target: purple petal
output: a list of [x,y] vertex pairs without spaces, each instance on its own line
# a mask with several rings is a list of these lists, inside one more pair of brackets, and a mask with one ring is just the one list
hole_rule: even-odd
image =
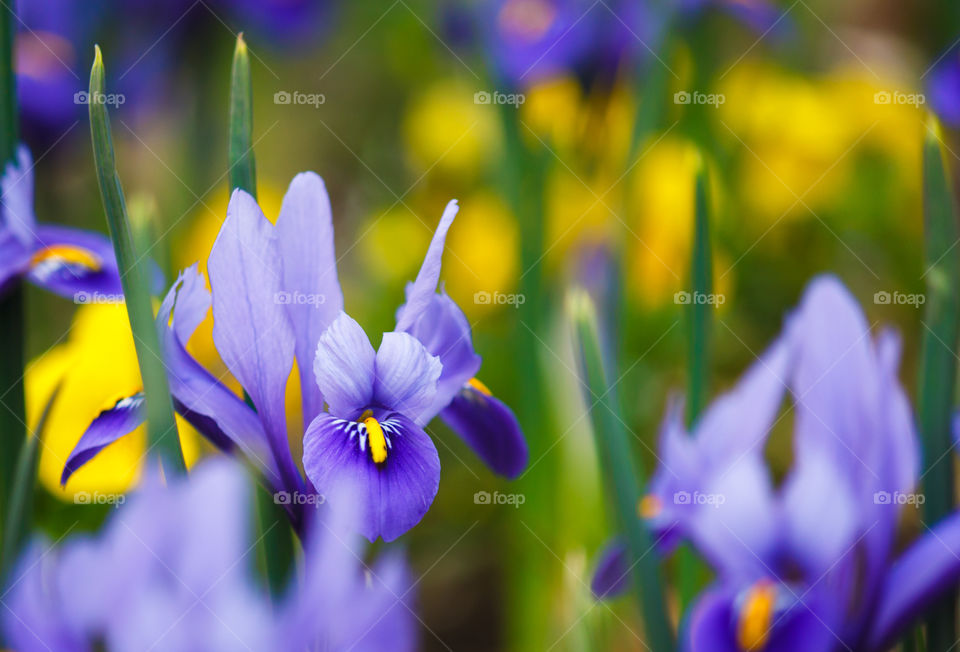
[[317,345],[314,363],[314,374],[320,390],[333,415],[345,418],[355,418],[372,403],[374,387],[376,353],[360,325],[345,313],[341,313],[324,332]]
[[312,520],[305,543],[305,572],[293,599],[285,602],[281,626],[289,634],[288,649],[375,650],[413,650],[416,642],[416,623],[412,603],[415,592],[410,570],[402,556],[394,550],[382,555],[369,567],[364,561],[366,545],[359,545],[355,527],[359,492],[350,486],[338,488],[335,494],[327,496],[327,505],[332,508],[322,516]]
[[886,454],[876,444],[876,433],[884,431],[883,416],[879,413],[880,375],[873,349],[870,329],[855,299],[837,279],[827,276],[814,279],[806,290],[800,307],[789,323],[798,347],[792,388],[796,397],[795,439],[794,445],[798,459],[826,450],[835,456],[840,466],[847,467],[855,485],[869,487],[884,471],[878,457]]
[[442,369],[434,399],[431,406],[416,418],[417,423],[426,424],[453,400],[468,380],[475,376],[481,365],[481,359],[473,349],[470,326],[463,312],[441,287],[440,292],[434,294],[422,315],[416,319],[407,331],[421,342],[428,352],[440,359]]
[[[830,612],[819,594],[801,592],[779,584],[774,585],[776,605],[770,616],[763,647],[759,649],[781,652],[829,652],[835,649],[849,648],[833,632],[828,622]],[[686,652],[743,652],[738,636],[743,604],[752,586],[739,592],[729,588],[712,588],[705,591],[691,609],[683,647]]]
[[101,412],[91,423],[68,456],[60,480],[61,486],[65,485],[73,473],[96,455],[104,448],[135,429],[143,423],[146,418],[143,393],[138,393],[132,396],[118,400],[114,406]]
[[283,261],[283,295],[296,338],[295,353],[300,375],[304,417],[304,423],[308,423],[323,410],[323,399],[315,383],[310,380],[317,343],[321,335],[343,309],[343,299],[337,274],[331,206],[323,181],[319,176],[310,171],[297,175],[292,181],[284,198],[276,226],[279,248]]
[[194,262],[192,266],[182,271],[177,280],[165,297],[159,312],[164,317],[157,317],[162,322],[171,322],[175,334],[178,340],[185,346],[201,323],[206,318],[211,306],[211,295],[207,290],[203,276],[198,272],[198,264]]
[[69,610],[50,585],[49,575],[56,572],[58,561],[56,552],[45,542],[39,540],[31,543],[11,572],[11,576],[17,580],[4,593],[4,608],[1,615],[5,644],[21,652],[36,652],[54,650],[84,650],[89,649],[86,633],[79,627],[72,626],[69,618],[57,616]]
[[12,233],[0,230],[0,293],[4,292],[11,282],[25,273],[30,264],[31,250],[23,245]]
[[8,163],[0,180],[0,190],[2,201],[2,226],[9,230],[20,243],[26,247],[31,247],[38,237],[36,231],[36,219],[34,211],[34,186],[33,163],[29,150],[21,144],[17,149],[17,163]]
[[808,577],[819,578],[829,571],[841,570],[841,566],[856,563],[859,557],[853,547],[862,534],[858,527],[860,515],[868,506],[857,503],[858,497],[851,493],[843,481],[845,470],[838,467],[827,453],[799,459],[783,487],[784,532],[793,559],[798,560]]
[[895,643],[896,639],[933,603],[948,590],[955,589],[960,581],[960,513],[955,513],[944,520],[913,544],[894,564],[887,575],[877,606],[874,611],[873,626],[868,636],[870,644],[867,649],[874,650],[885,650]]
[[459,209],[456,200],[451,200],[446,207],[428,249],[420,270],[413,284],[407,288],[406,297],[406,302],[398,312],[396,331],[407,331],[428,307],[436,292],[440,274],[442,257],[447,233]]
[[205,318],[211,299],[196,265],[183,271],[164,299],[158,314],[157,321],[164,348],[170,386],[178,411],[217,447],[226,450],[225,439],[234,444],[259,468],[274,486],[282,486],[279,470],[262,423],[255,412],[242,400],[198,363],[185,349],[185,344],[201,321]]
[[241,190],[235,190],[228,207],[227,216],[210,253],[208,267],[213,295],[213,337],[217,350],[227,367],[240,382],[251,398],[270,438],[270,445],[286,484],[293,486],[299,485],[299,476],[290,454],[286,431],[285,390],[294,357],[294,337],[287,313],[277,299],[282,288],[280,272],[280,256],[273,229],[252,197]]
[[375,359],[374,399],[377,404],[402,413],[413,416],[419,414],[431,404],[436,392],[437,382],[441,372],[441,364],[438,358],[429,354],[421,343],[408,333],[391,332],[385,333]]
[[936,66],[930,72],[926,91],[932,108],[943,121],[952,127],[960,127],[960,51],[953,46],[949,51],[940,57]]
[[602,552],[591,582],[591,591],[597,599],[605,599],[620,596],[628,590],[630,569],[628,565],[626,548],[620,540],[614,540],[606,545]]
[[374,463],[367,446],[365,425],[352,421],[339,419],[323,413],[311,423],[304,437],[304,469],[319,493],[330,497],[341,486],[354,486],[357,493],[358,530],[372,542],[380,535],[387,541],[392,541],[417,524],[430,507],[439,486],[440,465],[437,452],[431,440],[414,422],[395,412],[380,421],[389,446],[386,459],[380,464]]
[[30,281],[52,292],[80,303],[97,301],[97,294],[108,295],[104,300],[122,300],[122,290],[116,261],[110,240],[103,234],[60,226],[42,225],[36,227],[36,248],[32,254],[28,277]]
[[529,450],[518,421],[510,408],[483,388],[479,389],[471,384],[466,384],[441,413],[442,418],[474,451],[494,472],[511,479],[516,478],[526,467],[529,457]]
[[714,401],[694,426],[694,436],[702,455],[713,463],[718,463],[724,458],[732,460],[747,452],[762,449],[781,405],[787,388],[788,372],[792,353],[790,342],[785,338],[779,338],[764,353],[746,372],[734,388]]
[[672,497],[673,502],[690,505],[689,536],[698,550],[723,577],[732,579],[753,578],[774,564],[780,534],[777,510],[770,479],[762,457],[762,451],[746,456],[723,473],[702,486],[701,491],[679,493]]
[[885,412],[882,422],[888,435],[887,439],[889,448],[885,456],[888,465],[882,479],[886,491],[910,492],[917,484],[920,466],[920,447],[916,432],[913,412],[906,394],[898,379],[901,344],[899,335],[891,330],[885,328],[877,339],[876,346],[880,369],[881,387],[881,407]]

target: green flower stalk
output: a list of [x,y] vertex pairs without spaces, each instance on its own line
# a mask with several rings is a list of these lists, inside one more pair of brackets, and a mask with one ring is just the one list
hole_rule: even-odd
[[107,221],[118,264],[129,319],[146,396],[149,450],[156,449],[166,476],[185,472],[185,465],[181,449],[165,367],[154,321],[152,298],[147,280],[148,262],[137,253],[121,185],[117,172],[110,124],[106,104],[97,98],[105,98],[105,75],[101,52],[97,45],[91,71],[89,93],[89,109],[94,159]]
[[[940,146],[939,126],[932,117],[924,144],[924,161],[923,184],[927,295],[919,376],[918,417],[923,445],[925,509],[925,520],[931,527],[953,511],[955,485],[953,462],[951,427],[956,381],[956,353],[960,339],[960,253],[953,246],[960,238],[955,207]],[[949,649],[957,640],[957,596],[955,592],[937,604],[927,622],[928,647],[932,650]]]
[[605,368],[593,302],[583,290],[573,290],[568,297],[568,308],[574,327],[576,349],[580,357],[583,382],[587,390],[585,398],[588,404],[603,475],[607,481],[607,488],[613,503],[618,524],[627,546],[632,579],[643,617],[647,641],[654,652],[664,652],[675,649],[674,638],[665,607],[662,576],[655,544],[645,523],[637,517],[637,506],[641,495],[640,488],[643,481],[633,460],[624,425],[620,417],[616,390]]

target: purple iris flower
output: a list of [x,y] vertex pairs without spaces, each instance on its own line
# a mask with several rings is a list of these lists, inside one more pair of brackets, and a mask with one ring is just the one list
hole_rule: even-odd
[[170,105],[169,98],[177,95],[171,72],[191,43],[204,40],[206,32],[242,31],[271,46],[286,49],[310,47],[322,41],[334,17],[330,0],[166,0],[159,2],[144,0],[36,0],[18,4],[15,60],[18,94],[26,130],[34,137],[52,142],[64,135],[63,131],[87,112],[83,100],[89,69],[89,56],[95,43],[106,43],[121,74],[113,93],[121,95],[124,108],[133,112]]
[[110,517],[102,534],[77,536],[54,548],[42,541],[34,541],[10,576],[2,622],[8,643],[21,652],[56,650],[66,652],[149,650],[413,650],[416,643],[411,574],[401,554],[386,552],[371,567],[363,563],[364,547],[350,535],[349,513],[330,509],[324,519],[312,519],[313,534],[306,545],[297,583],[274,605],[251,575],[250,484],[240,464],[222,457],[202,462],[190,475],[165,487],[155,473]]
[[[732,390],[715,401],[688,434],[678,404],[671,407],[661,433],[660,464],[639,509],[667,549],[678,539],[688,539],[717,572],[716,583],[701,595],[687,616],[686,648],[690,650],[887,650],[939,595],[960,580],[960,514],[948,517],[898,555],[897,526],[904,509],[923,500],[912,492],[918,481],[919,449],[910,405],[897,377],[900,347],[896,334],[885,330],[875,339],[856,301],[835,277],[822,277],[811,282],[797,311],[789,317],[781,335]],[[780,406],[787,390],[793,398],[794,466],[781,485],[775,486],[763,457],[770,430],[781,420]],[[622,549],[615,545],[606,552],[594,580],[594,592],[603,597],[624,590],[627,571]]]
[[[662,37],[664,19],[649,0],[632,1],[620,0],[598,3],[587,0],[496,0],[483,8],[484,42],[499,76],[518,87],[527,86],[543,78],[572,73],[587,80],[600,76],[611,79],[624,62],[652,56],[650,50],[656,50]],[[778,23],[782,14],[766,0],[686,0],[679,3],[676,10],[684,16],[694,16],[711,7],[726,11],[753,29],[764,32]]]
[[943,122],[952,127],[960,127],[960,47],[954,46],[940,58],[929,73],[929,77],[927,81],[927,95],[933,110]]
[[26,146],[18,147],[16,163],[8,163],[0,182],[2,205],[0,209],[0,294],[17,278],[23,278],[50,291],[81,303],[96,300],[96,294],[120,296],[122,292],[116,260],[109,239],[97,233],[60,226],[38,224],[34,212],[34,165]]
[[[250,194],[236,190],[208,261],[212,299],[195,267],[183,272],[164,300],[157,319],[176,409],[220,449],[243,456],[259,469],[274,491],[329,493],[330,489],[349,481],[360,495],[358,529],[370,539],[393,540],[421,520],[437,492],[440,466],[436,448],[422,428],[438,413],[496,473],[515,478],[527,464],[528,448],[512,411],[475,378],[482,359],[473,350],[470,327],[462,311],[438,285],[445,237],[458,209],[454,201],[447,206],[416,280],[407,287],[405,304],[398,310],[396,331],[385,334],[377,352],[359,325],[343,312],[343,299],[337,276],[330,203],[321,177],[305,172],[294,179],[284,199],[276,225],[269,223]],[[62,481],[104,448],[143,421],[142,400],[129,396],[94,420],[67,460]],[[213,339],[220,356],[251,398],[252,408],[201,367],[184,349],[187,342],[212,305],[214,321]],[[300,374],[305,431],[303,464],[308,480],[304,480],[295,465],[287,438],[284,393],[294,360]],[[304,535],[303,505],[285,505],[296,528]]]

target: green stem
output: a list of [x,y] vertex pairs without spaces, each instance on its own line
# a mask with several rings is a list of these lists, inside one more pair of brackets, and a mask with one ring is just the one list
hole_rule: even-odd
[[604,359],[597,328],[595,309],[589,296],[583,291],[573,290],[567,300],[573,322],[576,340],[576,348],[580,355],[587,400],[603,474],[607,481],[607,489],[612,500],[620,529],[627,544],[631,574],[644,621],[646,636],[653,652],[666,652],[675,648],[675,641],[665,608],[662,573],[652,536],[636,510],[641,493],[640,486],[644,481],[633,459],[625,427],[621,419],[616,390],[604,365]]
[[[924,146],[924,212],[928,287],[921,353],[918,406],[919,422],[924,449],[923,458],[926,466],[923,477],[925,498],[925,516],[929,525],[933,526],[953,510],[955,485],[953,465],[951,426],[956,378],[955,352],[960,338],[960,254],[952,247],[960,236],[945,164],[939,144],[938,125],[934,124],[929,129]],[[957,641],[957,593],[952,592],[932,608],[927,621],[929,649],[946,650]]]
[[[691,428],[706,405],[709,385],[710,334],[714,304],[705,300],[713,293],[712,272],[712,259],[710,237],[709,189],[705,164],[701,159],[695,182],[695,210],[690,275],[690,301],[687,305],[688,329],[688,371],[687,422]],[[703,565],[688,545],[682,545],[677,552],[679,575],[678,588],[681,612],[685,610],[697,593],[703,572]]]
[[138,255],[134,243],[121,184],[117,173],[110,124],[105,101],[105,75],[101,52],[97,45],[90,79],[89,108],[94,159],[108,226],[119,268],[128,316],[134,341],[146,398],[149,450],[156,450],[167,478],[186,471],[180,443],[161,349],[154,320],[151,295],[148,282],[148,262]]
[[516,553],[511,556],[511,603],[506,609],[511,648],[521,650],[542,648],[549,643],[544,638],[550,627],[551,591],[545,591],[541,578],[550,575],[550,558],[544,555],[544,545],[555,546],[556,492],[553,485],[556,477],[556,456],[540,456],[552,446],[555,432],[549,411],[543,409],[547,402],[543,373],[537,353],[543,346],[537,338],[543,332],[548,312],[542,272],[545,158],[547,154],[544,150],[532,151],[525,146],[517,111],[508,105],[501,105],[499,113],[506,148],[500,182],[520,228],[520,257],[522,272],[519,290],[526,299],[522,310],[517,312],[518,325],[514,353],[518,370],[517,399],[518,416],[530,449],[531,459],[539,461],[521,476],[516,486],[537,509],[524,517],[524,524],[537,533],[541,541],[527,533],[516,540]]
[[[23,489],[17,483],[17,463],[25,443],[26,421],[23,380],[25,356],[24,299],[21,280],[14,280],[0,298],[0,520],[7,523],[14,495]],[[14,160],[18,137],[18,123],[15,79],[13,69],[14,11],[11,4],[0,7],[0,170]],[[0,560],[0,574],[14,560],[5,555]]]
[[34,490],[38,470],[39,444],[44,431],[50,410],[60,391],[59,384],[53,391],[44,408],[35,430],[27,440],[26,445],[22,447],[16,463],[14,489],[10,497],[4,524],[2,543],[2,558],[4,562],[4,569],[0,579],[0,586],[6,586],[7,574],[18,556],[19,550],[30,530]]

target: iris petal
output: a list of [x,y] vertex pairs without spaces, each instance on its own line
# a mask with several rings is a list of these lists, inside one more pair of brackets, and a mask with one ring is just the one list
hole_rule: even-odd
[[505,404],[495,397],[473,385],[466,384],[441,413],[443,419],[494,472],[509,478],[515,478],[523,471],[529,461],[529,450],[515,415]]
[[626,549],[623,543],[617,539],[606,545],[602,552],[591,582],[591,591],[597,599],[604,599],[621,595],[628,589],[630,570],[628,566]]
[[372,402],[374,382],[376,353],[361,326],[346,313],[342,312],[324,332],[317,345],[314,363],[314,374],[320,390],[334,415],[345,418],[358,416],[361,411]]
[[[30,281],[61,296],[83,302],[77,295],[81,293],[110,295],[119,299],[122,293],[118,269],[112,246],[108,238],[102,234],[59,226],[43,225],[35,227],[37,247],[31,257],[28,277]],[[91,296],[86,300],[96,300],[95,296]]]
[[266,219],[253,197],[239,189],[234,192],[228,207],[227,216],[208,257],[208,269],[213,295],[212,306],[214,319],[213,338],[218,352],[226,365],[250,396],[270,438],[270,446],[287,486],[294,487],[300,485],[300,477],[289,451],[286,428],[285,391],[294,356],[294,338],[288,315],[279,299],[282,289],[279,251],[272,225]]
[[315,383],[308,381],[311,376],[317,340],[343,309],[343,298],[337,274],[331,206],[323,181],[316,173],[306,172],[297,175],[291,183],[284,198],[276,225],[279,249],[283,260],[283,281],[285,306],[291,321],[296,339],[295,352],[300,375],[304,417],[304,423],[309,423],[323,409],[323,399]]
[[3,201],[0,211],[2,215],[2,223],[22,245],[29,247],[37,239],[36,228],[36,219],[33,206],[34,190],[33,162],[29,150],[21,144],[17,149],[16,163],[8,163],[0,180],[0,191]]
[[868,649],[875,650],[887,649],[903,631],[941,595],[960,581],[960,513],[955,513],[940,523],[910,547],[893,566],[887,576],[875,612],[873,628],[869,635],[871,644]]
[[425,310],[407,331],[421,342],[428,352],[440,359],[442,370],[437,385],[437,391],[431,406],[415,418],[419,424],[427,423],[452,401],[469,379],[476,375],[481,365],[481,358],[473,349],[470,325],[461,309],[442,289],[434,294]]
[[440,471],[439,457],[432,441],[413,421],[398,413],[390,413],[378,421],[388,439],[389,452],[384,462],[377,464],[372,461],[360,423],[322,413],[311,423],[304,436],[304,469],[318,492],[329,497],[341,486],[352,486],[356,492],[357,528],[371,542],[381,535],[385,541],[392,541],[417,524],[429,508],[438,490]]
[[407,331],[427,308],[436,292],[439,279],[443,252],[447,233],[459,209],[456,200],[451,200],[447,205],[441,218],[419,272],[414,282],[406,290],[406,303],[398,310],[396,331]]
[[101,412],[85,431],[68,457],[61,476],[60,485],[65,485],[73,473],[96,455],[104,448],[135,429],[145,421],[144,394],[138,394],[118,400],[114,406]]
[[420,413],[430,405],[436,393],[437,383],[441,373],[441,364],[438,358],[429,354],[421,343],[415,338],[407,333],[392,332],[385,333],[375,359],[375,371],[374,398],[377,404],[408,415],[415,415]]

